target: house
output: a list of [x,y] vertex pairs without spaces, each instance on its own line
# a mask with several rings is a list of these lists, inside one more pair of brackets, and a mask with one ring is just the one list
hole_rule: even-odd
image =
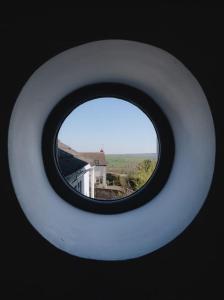
[[100,152],[75,152],[74,155],[77,158],[86,162],[90,164],[91,167],[94,167],[94,182],[97,186],[98,185],[106,186],[106,167],[107,165],[104,151],[101,148]]
[[101,148],[100,152],[78,152],[62,142],[58,141],[58,162],[61,173],[69,184],[76,190],[84,195],[94,198],[95,185],[106,187],[106,161],[104,152]]
[[57,156],[59,168],[62,175],[71,186],[77,191],[81,193],[86,196],[94,198],[94,169],[86,162],[76,158],[70,153],[65,151],[66,149],[63,150],[58,147],[57,152]]

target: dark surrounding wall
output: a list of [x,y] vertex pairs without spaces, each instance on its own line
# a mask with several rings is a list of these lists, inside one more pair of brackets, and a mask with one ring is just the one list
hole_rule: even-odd
[[[207,297],[215,300],[219,287],[218,266],[223,258],[218,258],[217,251],[221,238],[222,223],[218,217],[218,211],[222,211],[221,207],[223,195],[221,187],[223,142],[221,127],[223,90],[221,62],[223,53],[221,48],[223,39],[221,7],[207,6],[203,3],[196,5],[153,5],[142,8],[121,7],[117,8],[77,8],[64,10],[60,9],[52,9],[22,16],[16,11],[1,19],[0,32],[1,45],[0,50],[1,55],[0,124],[0,166],[0,174],[1,220],[2,224],[1,237],[1,290],[6,292],[4,299],[14,298],[45,299],[157,299],[203,299]],[[149,43],[167,50],[186,65],[199,81],[208,98],[215,122],[217,138],[217,162],[213,184],[206,203],[200,213],[188,229],[174,241],[153,254],[132,261],[118,262],[104,262],[90,261],[70,256],[53,247],[32,228],[24,216],[13,191],[8,170],[7,155],[7,134],[8,122],[14,102],[23,85],[31,74],[43,63],[61,51],[88,41],[108,38],[129,39]]]

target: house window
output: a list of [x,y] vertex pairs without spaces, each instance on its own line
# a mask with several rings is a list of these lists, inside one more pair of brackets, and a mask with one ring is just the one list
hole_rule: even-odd
[[98,166],[99,164],[99,160],[94,160],[94,165]]
[[[139,198],[138,203],[130,199],[139,197],[149,199],[155,195],[165,183],[171,168],[174,149],[172,131],[166,118],[160,109],[149,96],[134,88],[116,84],[100,84],[87,87],[87,95],[84,88],[66,96],[50,115],[48,122],[52,122],[49,128],[57,127],[56,134],[52,135],[52,130],[49,134],[54,142],[54,149],[55,157],[52,161],[52,166],[57,162],[55,175],[59,184],[63,178],[64,187],[54,184],[55,188],[71,203],[75,202],[79,206],[92,210],[96,207],[107,207],[105,201],[112,200],[114,204],[118,200],[125,199],[122,203],[131,202],[138,206],[145,202]],[[73,189],[66,177],[75,172],[79,183]],[[75,191],[81,195],[85,189],[85,198],[76,201]],[[93,198],[98,201],[93,203],[87,201],[86,197]],[[113,203],[112,209],[117,210]],[[57,171],[61,174],[58,179]],[[91,94],[98,97],[90,97]],[[108,91],[112,89],[112,94]],[[49,136],[47,142],[49,145]]]
[[82,189],[82,182],[80,180],[79,185],[78,191],[81,193]]

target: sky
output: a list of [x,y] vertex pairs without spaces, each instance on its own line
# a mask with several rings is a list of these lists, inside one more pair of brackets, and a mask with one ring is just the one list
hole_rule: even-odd
[[81,152],[98,152],[102,147],[106,155],[107,154],[156,153],[157,136],[153,125],[149,118],[136,106],[127,101],[115,98],[98,98],[86,102],[73,110],[64,121],[59,131],[58,136],[60,141],[68,145],[75,150]]

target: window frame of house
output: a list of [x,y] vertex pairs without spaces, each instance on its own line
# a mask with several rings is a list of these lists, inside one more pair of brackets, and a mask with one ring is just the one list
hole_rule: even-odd
[[[55,107],[52,111],[47,120],[44,127],[42,139],[42,151],[45,169],[49,180],[52,186],[59,196],[74,206],[85,210],[97,213],[108,214],[120,213],[140,207],[155,197],[161,190],[165,184],[172,168],[175,150],[175,144],[172,129],[168,120],[162,110],[150,96],[132,86],[118,83],[100,83],[86,86],[72,92],[64,97]],[[151,177],[142,188],[130,195],[116,200],[100,200],[88,197],[74,190],[66,181],[59,170],[56,152],[58,131],[66,118],[76,107],[88,101],[105,97],[110,97],[128,101],[142,110],[149,118],[153,124],[157,134],[158,140],[158,161],[155,169]]]

